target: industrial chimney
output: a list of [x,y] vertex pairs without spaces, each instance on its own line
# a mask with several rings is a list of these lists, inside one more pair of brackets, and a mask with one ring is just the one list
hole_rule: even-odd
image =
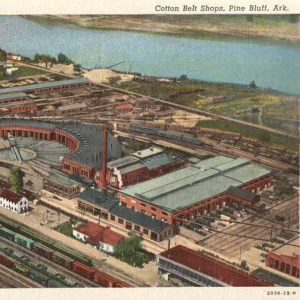
[[107,160],[107,127],[103,127],[102,132],[102,149],[101,164],[100,183],[99,181],[101,189],[104,190],[106,187],[106,178]]

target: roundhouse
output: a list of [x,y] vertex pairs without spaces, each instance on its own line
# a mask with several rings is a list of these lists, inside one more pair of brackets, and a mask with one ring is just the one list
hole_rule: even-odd
[[[99,168],[101,163],[102,128],[92,126],[88,126],[80,123],[58,123],[37,120],[17,119],[0,119],[0,138],[7,138],[9,132],[14,137],[25,137],[36,139],[40,139],[59,142],[69,148],[70,154],[64,156],[61,166],[62,171],[69,174],[76,174],[88,178],[93,179],[95,175],[95,170]],[[108,134],[107,147],[107,160],[121,158],[121,145],[117,138],[110,134]]]

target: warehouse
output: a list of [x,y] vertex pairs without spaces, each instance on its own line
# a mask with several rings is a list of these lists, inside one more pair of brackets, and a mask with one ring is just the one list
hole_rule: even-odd
[[170,273],[196,286],[212,287],[233,286],[237,287],[272,286],[273,284],[255,277],[242,270],[209,256],[199,253],[181,245],[179,245],[161,253],[157,257],[157,266],[161,271]]
[[50,192],[63,197],[70,199],[79,196],[81,189],[81,185],[77,182],[67,177],[57,173],[55,173],[43,178],[43,189]]
[[183,159],[173,158],[168,154],[167,154],[164,149],[156,147],[152,147],[139,151],[138,151],[120,159],[112,161],[107,164],[106,179],[106,184],[114,188],[118,188],[125,187],[129,185],[144,181],[175,170],[181,168],[184,164]]
[[290,244],[282,245],[271,251],[267,254],[266,261],[266,266],[270,267],[284,273],[297,278],[300,278],[299,274],[300,264],[300,253],[299,248],[300,238],[298,237],[290,242]]
[[11,106],[9,107],[9,111],[12,113],[18,113],[29,112],[33,112],[37,111],[37,108],[35,103],[29,102],[31,103],[22,104]]
[[19,86],[15,87],[7,88],[0,89],[0,94],[8,94],[24,92],[27,93],[42,93],[56,91],[70,88],[74,88],[87,86],[89,85],[89,81],[86,77],[81,77],[79,78],[62,80],[60,81],[47,82],[35,84]]
[[166,220],[170,224],[181,224],[186,220],[192,219],[192,215],[205,214],[226,204],[226,202],[236,201],[244,205],[253,205],[260,199],[254,194],[258,191],[271,184],[272,177],[270,170],[264,168],[253,164],[247,159],[239,158],[235,159],[223,156],[218,156],[213,158],[207,159],[181,169],[150,180],[121,189],[118,193],[118,199],[124,205],[161,220]]
[[102,218],[110,222],[131,232],[133,232],[143,237],[143,238],[155,241],[161,241],[169,238],[176,233],[176,228],[166,223],[148,216],[143,213],[135,211],[134,209],[123,206],[118,201],[111,193],[104,193],[98,190],[87,188],[80,194],[78,201],[78,208],[83,214],[88,213]]
[[0,88],[0,104],[8,104],[16,102],[27,101],[29,100],[28,96],[24,93],[23,92],[10,94],[1,94],[1,90],[2,91]]
[[56,111],[58,115],[62,116],[67,115],[78,114],[76,113],[84,112],[87,107],[88,106],[84,103],[72,103],[74,104],[65,105],[58,107]]
[[[17,137],[40,139],[50,141],[55,141],[66,146],[70,150],[70,154],[64,156],[61,165],[62,172],[79,175],[87,178],[94,179],[96,169],[100,167],[101,162],[102,144],[102,129],[97,127],[85,125],[80,123],[71,122],[65,123],[52,122],[36,120],[20,119],[6,119],[2,118],[0,121],[0,138],[7,138],[9,132],[12,136]],[[121,157],[121,145],[118,139],[109,133],[107,141],[107,147],[109,150],[107,154],[107,159],[110,160]]]

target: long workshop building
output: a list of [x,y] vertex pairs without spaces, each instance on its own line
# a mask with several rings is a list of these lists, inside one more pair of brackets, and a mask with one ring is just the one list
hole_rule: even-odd
[[[184,161],[182,159],[176,158],[171,157],[164,149],[156,147],[152,147],[136,152],[124,157],[117,160],[112,161],[107,164],[106,179],[106,185],[115,188],[123,188],[129,185],[135,184],[164,174],[175,170],[180,168],[184,165]],[[100,177],[103,175],[100,173]]]
[[80,195],[78,199],[78,208],[83,214],[87,213],[104,219],[115,225],[124,229],[130,232],[133,232],[141,236],[146,239],[156,241],[158,242],[167,239],[177,233],[176,231],[176,227],[170,225],[165,222],[156,219],[122,205],[115,196],[109,193],[94,189],[86,188]]
[[186,220],[193,219],[193,216],[204,214],[221,207],[228,202],[234,201],[244,205],[253,205],[259,200],[255,193],[260,190],[270,185],[272,178],[271,171],[258,165],[252,164],[249,160],[242,158],[235,159],[223,156],[218,156],[213,158],[207,159],[181,169],[150,180],[127,187],[118,191],[118,198],[122,205],[145,214],[153,218],[165,221],[170,224],[181,224]]
[[195,251],[181,245],[179,245],[161,253],[157,257],[157,265],[160,270],[164,272],[170,273],[196,286],[211,287],[223,287],[227,286],[244,287],[267,286],[273,286],[272,283],[258,278],[244,271],[217,259]]

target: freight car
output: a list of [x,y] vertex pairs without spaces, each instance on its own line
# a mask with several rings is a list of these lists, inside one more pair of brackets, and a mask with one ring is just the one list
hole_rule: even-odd
[[13,231],[9,229],[4,227],[0,227],[0,236],[1,236],[12,241],[16,240],[15,239],[15,232],[13,232]]
[[39,243],[34,243],[32,249],[33,252],[50,260],[51,260],[52,256],[53,250],[52,250],[49,248]]
[[72,271],[75,273],[79,274],[79,275],[84,277],[88,279],[93,281],[93,277],[96,271],[96,270],[77,261],[73,261],[72,267]]
[[41,284],[46,287],[53,287],[57,288],[66,287],[65,285],[61,283],[38,271],[30,268],[28,268],[28,274],[27,272],[28,277],[37,282]]
[[12,267],[14,263],[14,261],[5,255],[4,255],[0,253],[0,264],[6,267],[11,268],[12,268]]
[[59,252],[54,251],[52,254],[52,261],[62,266],[67,269],[71,269],[72,267],[73,259],[70,258],[64,255],[59,253]]
[[32,249],[34,242],[33,240],[24,236],[20,234],[16,233],[15,235],[15,239],[14,241],[18,244],[30,250]]
[[130,130],[138,132],[143,133],[151,134],[167,138],[185,142],[197,145],[201,145],[202,143],[199,139],[191,135],[175,131],[169,130],[162,130],[159,128],[154,127],[146,125],[136,124],[135,123],[130,125]]
[[67,246],[65,246],[58,242],[50,238],[44,236],[38,232],[18,222],[12,221],[5,217],[0,215],[0,224],[4,225],[10,230],[21,235],[25,238],[29,238],[52,249],[72,258],[72,259],[77,260],[87,265],[91,266],[91,261],[88,257],[73,249]]
[[[11,221],[0,215],[0,223],[5,225],[11,229],[6,228],[2,232],[9,237],[9,239],[54,262],[104,287],[130,287],[129,285],[110,276],[108,274],[97,271],[91,267],[91,260],[84,255],[47,237],[44,237],[35,231],[30,229],[27,227]],[[13,266],[20,272],[27,273],[29,268],[39,273],[41,273],[50,278],[55,277],[54,281],[58,287],[60,283],[66,286],[83,286],[63,276],[58,278],[56,272],[50,272],[51,270],[37,261],[30,258],[18,251],[10,248],[4,243],[0,242],[0,251],[9,256],[15,258],[18,262]],[[30,238],[28,238],[33,236],[34,240]]]

